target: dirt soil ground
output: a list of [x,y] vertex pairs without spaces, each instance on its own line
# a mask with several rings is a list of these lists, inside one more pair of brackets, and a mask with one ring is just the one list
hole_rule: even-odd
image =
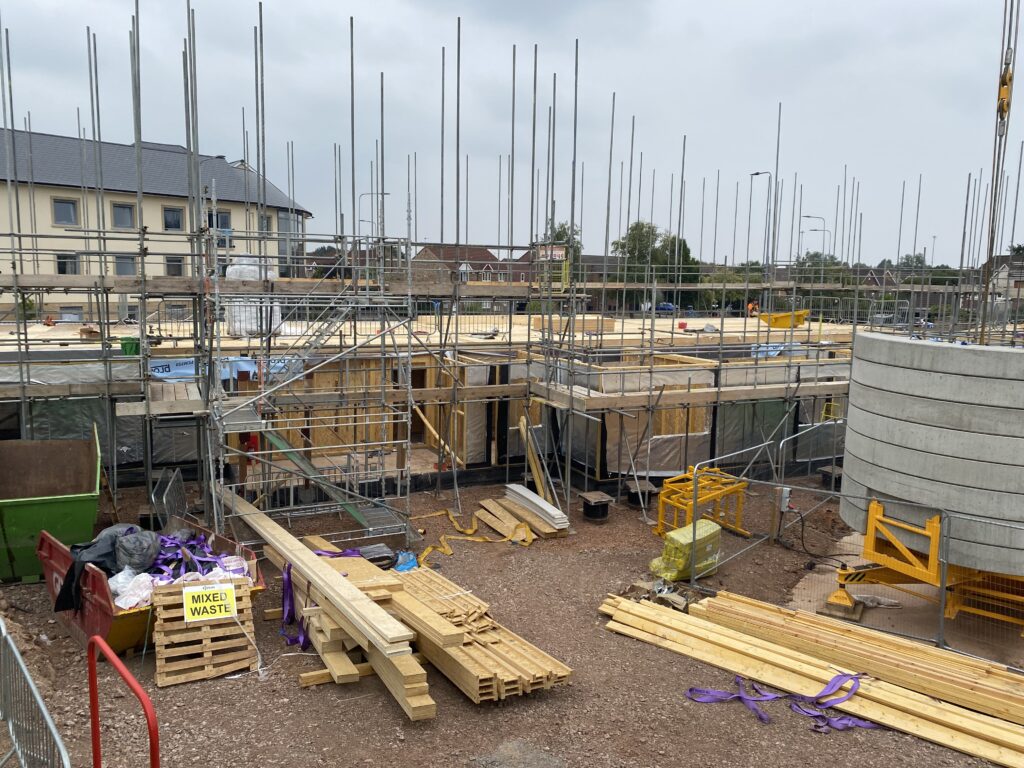
[[[532,546],[454,542],[454,557],[432,556],[441,573],[490,603],[496,619],[575,669],[569,686],[496,704],[474,705],[434,669],[428,668],[430,691],[437,703],[436,720],[409,723],[378,680],[366,677],[356,684],[299,689],[297,673],[320,667],[315,656],[299,654],[284,645],[277,622],[257,621],[257,639],[266,672],[156,689],[152,653],[126,661],[152,697],[159,717],[162,764],[169,767],[243,768],[249,766],[470,766],[476,768],[537,768],[707,765],[712,766],[847,766],[887,768],[898,766],[979,766],[987,764],[887,729],[819,734],[781,702],[769,707],[773,722],[765,726],[740,704],[695,704],[684,696],[687,687],[733,688],[733,675],[696,661],[608,632],[597,609],[604,596],[647,576],[647,564],[662,548],[635,507],[613,506],[609,523],[598,527],[583,520],[578,508],[570,511],[574,533],[565,539],[537,540]],[[4,587],[0,610],[9,621],[76,766],[89,764],[89,716],[85,654],[54,616],[42,585]],[[708,585],[782,603],[806,571],[797,524],[786,533],[794,549],[764,544],[724,564]],[[104,664],[100,676],[105,766],[145,766],[145,732],[137,703]],[[804,544],[811,552],[823,553],[849,532],[834,513],[821,508],[805,529]],[[764,531],[771,497],[757,490],[747,501],[750,529]],[[427,493],[414,496],[414,514],[427,514],[455,504],[449,491],[439,498]],[[502,495],[501,486],[462,489],[462,510],[475,511],[478,500]],[[451,529],[445,518],[431,517],[416,521],[429,544]],[[280,583],[268,565],[268,591],[257,600],[258,608],[280,606]],[[730,534],[723,537],[726,553],[740,550],[747,542]],[[807,510],[819,499],[798,491],[793,504]]]

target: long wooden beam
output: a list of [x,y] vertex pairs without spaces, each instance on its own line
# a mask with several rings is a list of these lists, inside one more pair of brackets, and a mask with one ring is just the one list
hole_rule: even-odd
[[[652,398],[649,392],[618,393],[610,394],[582,388],[532,382],[511,384],[474,386],[458,388],[459,401],[503,400],[536,397],[557,408],[588,412],[648,407]],[[722,402],[731,402],[844,395],[848,392],[849,382],[845,379],[836,381],[748,385],[687,390],[665,390],[658,400],[658,407],[712,405]],[[282,407],[313,406],[353,407],[366,403],[381,403],[380,390],[367,390],[364,396],[348,393],[343,397],[336,393],[311,393],[303,395],[279,395],[275,397],[276,404]],[[204,414],[202,400],[153,401],[150,405],[152,415],[187,414]],[[411,390],[414,404],[443,404],[451,401],[451,387]],[[117,403],[117,416],[135,416],[144,414],[145,407],[143,402]],[[386,390],[383,402],[396,405],[407,402],[406,390]],[[20,394],[16,385],[6,385],[12,388],[11,396],[16,397]],[[236,400],[228,399],[227,408]],[[4,394],[4,387],[0,387],[0,397]]]
[[[142,290],[142,280],[137,276],[24,274],[17,276],[17,286],[20,290],[50,292],[97,290],[118,294],[139,294]],[[353,284],[351,280],[326,280],[295,278],[283,278],[270,281],[222,279],[218,282],[221,295],[275,294],[285,297],[290,296],[319,295],[328,296],[337,294],[345,287]],[[211,292],[211,287],[202,278],[154,276],[147,278],[146,292],[151,296],[192,296]],[[461,284],[459,292],[461,298],[526,298],[540,286],[527,283],[482,282]],[[451,281],[425,279],[417,275],[414,288],[416,297],[449,298],[452,293]],[[407,281],[403,278],[383,285],[361,283],[358,287],[359,294],[369,296],[408,295]],[[0,290],[9,290],[15,287],[13,275],[0,274]],[[555,297],[565,296],[556,290]]]
[[[703,620],[646,602],[637,604],[618,598],[609,598],[600,611],[612,617],[607,626],[609,630],[641,640],[794,693],[813,694],[842,670],[815,656],[797,652]],[[833,705],[837,709],[1005,766],[1024,766],[1024,730],[1014,724],[960,707],[884,681],[869,678],[861,680],[857,693],[846,701]]]
[[571,388],[559,385],[551,385],[538,382],[530,382],[530,394],[543,399],[555,407],[583,412],[592,412],[647,407],[655,398],[659,406],[712,405],[721,402],[736,402],[836,395],[848,393],[849,380],[838,381],[751,385],[687,390],[664,390],[658,399],[648,392],[606,394],[581,387]]
[[[37,398],[48,398],[102,396],[109,392],[113,395],[123,396],[141,394],[142,388],[142,381],[126,382],[111,381],[109,385],[104,382],[95,382],[64,384],[27,384],[24,390],[25,396]],[[22,387],[17,384],[2,384],[0,388],[0,399],[16,399],[22,396]]]
[[241,516],[242,521],[286,559],[295,571],[302,575],[332,607],[338,611],[386,657],[411,653],[408,641],[413,640],[416,634],[396,620],[282,527],[257,508],[230,490],[218,486],[217,492],[223,505]]
[[[321,406],[335,408],[380,404],[382,400],[380,389],[368,388],[360,391],[343,393],[315,392],[299,395],[277,394],[273,396],[274,403],[280,407]],[[477,402],[493,400],[522,399],[528,396],[528,387],[526,383],[483,385],[458,388],[459,402]],[[152,401],[150,405],[150,414],[154,416],[165,415],[201,415],[206,412],[204,401],[195,399]],[[415,404],[445,404],[451,401],[452,387],[412,389],[412,399]],[[116,411],[117,416],[139,416],[145,414],[145,402],[117,402]],[[407,402],[407,392],[403,390],[385,390],[382,402],[393,405],[399,405]],[[114,394],[139,394],[140,385],[118,384]],[[20,397],[20,388],[16,385],[0,385],[0,398],[10,389],[10,397]],[[229,398],[225,404],[226,409],[251,398],[251,395],[244,398]],[[59,396],[69,385],[53,385],[61,388],[55,396]],[[34,396],[47,396],[41,388]],[[91,394],[104,394],[98,390]],[[52,385],[37,385],[44,388]]]

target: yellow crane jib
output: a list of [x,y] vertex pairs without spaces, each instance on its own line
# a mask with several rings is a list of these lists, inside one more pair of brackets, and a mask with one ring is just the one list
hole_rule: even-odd
[[[748,486],[748,482],[715,468],[709,467],[696,471],[696,506],[699,518],[711,519],[722,527],[749,538],[752,534],[743,527],[744,494]],[[658,520],[654,532],[662,538],[670,531],[684,525],[692,525],[694,517],[694,467],[690,466],[687,473],[670,478],[663,483],[658,502]]]

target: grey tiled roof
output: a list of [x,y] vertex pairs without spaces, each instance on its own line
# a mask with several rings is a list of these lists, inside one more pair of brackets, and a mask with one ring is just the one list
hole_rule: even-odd
[[[80,188],[83,177],[83,144],[84,148],[84,178],[86,187],[94,187],[96,183],[93,142],[82,142],[74,137],[32,132],[31,136],[32,152],[32,182],[40,184]],[[142,142],[143,193],[176,197],[188,197],[187,150],[179,145]],[[255,171],[234,165],[222,157],[200,155],[200,175],[204,185],[216,179],[216,193],[219,200],[245,202],[245,176],[249,176],[249,199],[254,202],[259,176]],[[104,190],[136,193],[135,145],[105,142],[101,143]],[[25,131],[17,130],[13,132],[18,182],[29,181],[29,137]],[[268,180],[266,188],[267,205],[278,208],[294,207],[297,212],[312,215],[309,211],[289,198]],[[0,129],[0,182],[7,179],[7,142],[12,132],[8,129]]]

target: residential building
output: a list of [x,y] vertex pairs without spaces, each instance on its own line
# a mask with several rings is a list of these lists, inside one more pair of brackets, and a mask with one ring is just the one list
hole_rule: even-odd
[[[15,130],[0,131],[0,229],[23,232],[14,258],[0,257],[0,274],[16,271],[23,274],[132,276],[140,274],[138,230],[142,225],[147,233],[146,276],[189,276],[197,273],[189,258],[196,222],[191,221],[188,206],[189,155],[183,146],[143,141],[141,157],[143,195],[142,210],[138,211],[135,144],[84,141],[73,137]],[[259,175],[241,161],[229,162],[222,156],[202,155],[199,162],[201,185],[206,202],[204,226],[217,230],[216,248],[223,264],[233,255],[249,253],[248,240],[257,234]],[[266,185],[266,213],[258,229],[274,234],[280,274],[288,277],[302,252],[306,221],[312,214],[268,181]],[[8,143],[13,144],[14,165],[8,170]],[[8,177],[15,199],[8,203]]]
[[995,257],[990,284],[990,292],[995,296],[1018,302],[1024,294],[1024,256],[1008,254]]
[[430,245],[422,248],[412,259],[413,273],[434,280],[450,280],[453,273],[457,273],[461,282],[504,282],[509,279],[511,262],[498,259],[489,249],[478,246],[438,246]]

